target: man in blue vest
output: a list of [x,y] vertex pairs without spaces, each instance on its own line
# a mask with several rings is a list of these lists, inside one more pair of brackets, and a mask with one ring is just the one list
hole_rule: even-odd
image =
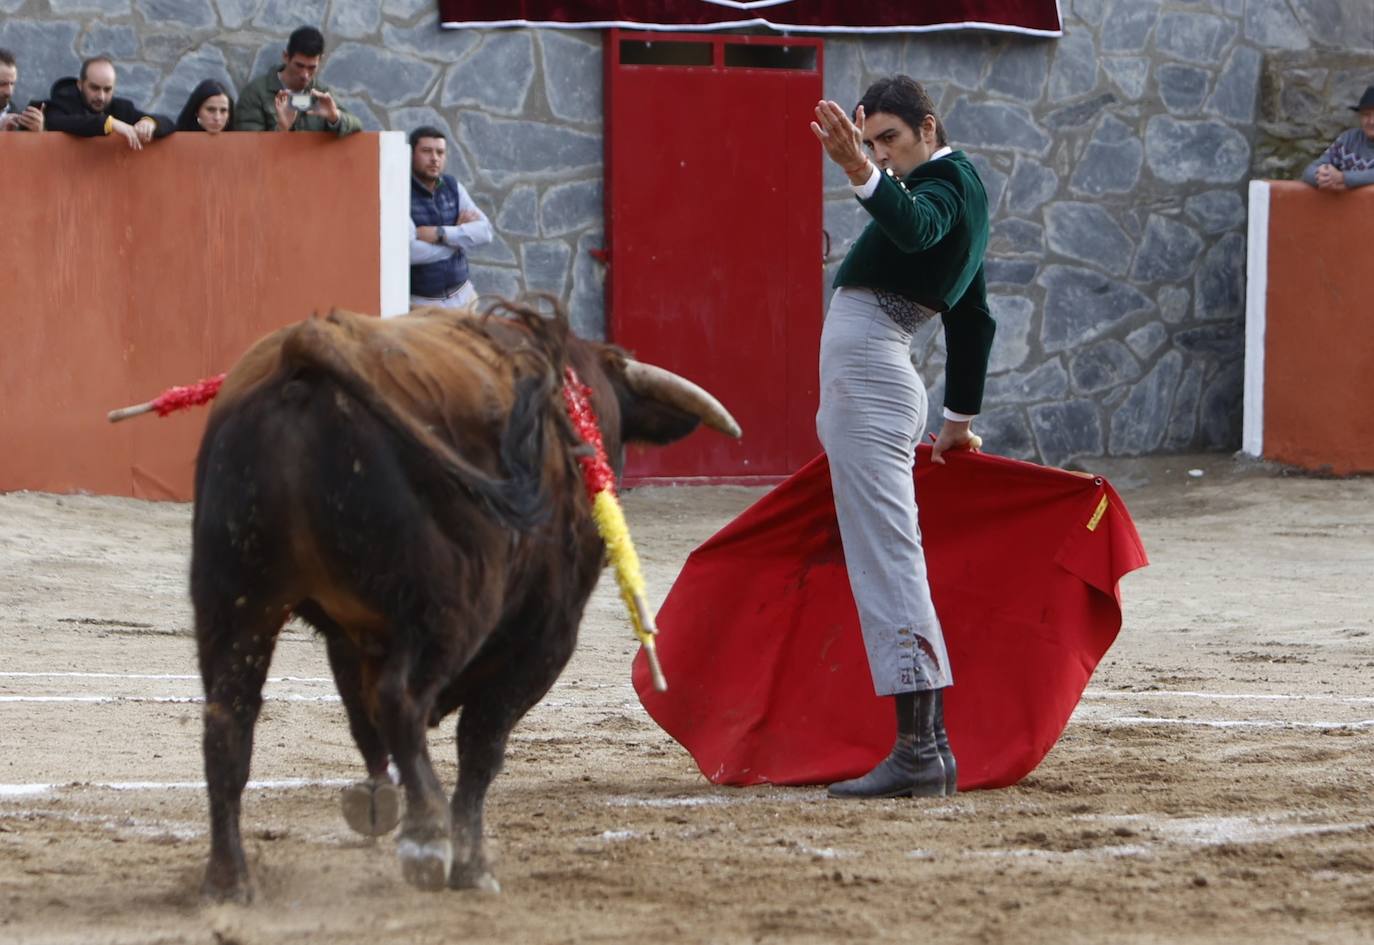
[[446,137],[436,127],[424,126],[414,130],[409,137],[412,153],[410,288],[412,308],[429,305],[461,308],[475,301],[477,294],[469,279],[468,250],[493,240],[493,232],[488,219],[476,206],[463,186],[452,176],[444,173],[447,157]]

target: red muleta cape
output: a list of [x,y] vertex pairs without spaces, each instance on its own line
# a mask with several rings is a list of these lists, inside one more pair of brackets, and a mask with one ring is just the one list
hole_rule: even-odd
[[[692,552],[658,615],[658,647],[670,689],[654,693],[642,653],[634,660],[633,683],[648,713],[689,751],[708,780],[728,785],[825,783],[864,774],[888,753],[896,733],[889,700],[875,696],[844,564],[826,460],[823,453]],[[946,726],[958,761],[960,790],[1011,786],[1035,768],[1058,739],[1098,663],[1122,624],[1118,579],[1149,562],[1121,497],[1102,479],[984,454],[952,452],[944,468],[931,463],[929,446],[921,446],[915,472],[921,527],[936,608],[946,637],[955,683],[946,693]]]

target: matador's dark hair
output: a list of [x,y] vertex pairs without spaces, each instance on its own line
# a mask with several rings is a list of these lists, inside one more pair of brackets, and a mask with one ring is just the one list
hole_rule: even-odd
[[933,101],[923,86],[907,75],[897,75],[874,82],[865,92],[859,103],[867,116],[882,112],[894,115],[901,119],[919,134],[919,127],[927,116],[934,117],[938,145],[942,147],[948,144],[946,132],[942,122],[936,113]]

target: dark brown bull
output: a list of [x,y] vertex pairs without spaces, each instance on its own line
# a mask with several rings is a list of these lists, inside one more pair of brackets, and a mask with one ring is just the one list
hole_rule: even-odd
[[[508,307],[503,318],[430,310],[387,322],[340,312],[285,328],[258,342],[229,373],[209,419],[197,462],[191,583],[200,666],[206,694],[203,743],[213,836],[203,890],[213,898],[247,900],[252,894],[238,826],[262,689],[280,627],[295,612],[319,630],[369,779],[344,796],[350,824],[372,833],[394,826],[398,801],[387,774],[389,758],[398,769],[406,803],[397,850],[406,879],[416,886],[497,889],[483,852],[483,802],[515,723],[547,692],[571,656],[582,612],[602,569],[604,553],[575,459],[584,446],[569,425],[560,397],[564,365],[571,364],[587,386],[617,475],[626,441],[667,443],[687,435],[700,421],[738,436],[733,420],[708,394],[668,372],[632,361],[620,349],[571,337],[561,316],[547,320],[528,308]],[[462,706],[457,729],[459,784],[447,803],[427,752],[425,729]]]

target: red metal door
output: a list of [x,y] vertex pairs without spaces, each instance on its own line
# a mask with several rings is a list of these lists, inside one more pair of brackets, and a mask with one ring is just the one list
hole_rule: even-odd
[[819,450],[814,427],[822,295],[821,150],[807,126],[822,92],[822,41],[771,37],[628,33],[611,29],[606,40],[607,233],[610,250],[608,335],[638,356],[687,376],[716,394],[740,422],[745,436],[736,442],[706,431],[667,448],[631,449],[626,470],[627,480],[776,480],[796,470]]

